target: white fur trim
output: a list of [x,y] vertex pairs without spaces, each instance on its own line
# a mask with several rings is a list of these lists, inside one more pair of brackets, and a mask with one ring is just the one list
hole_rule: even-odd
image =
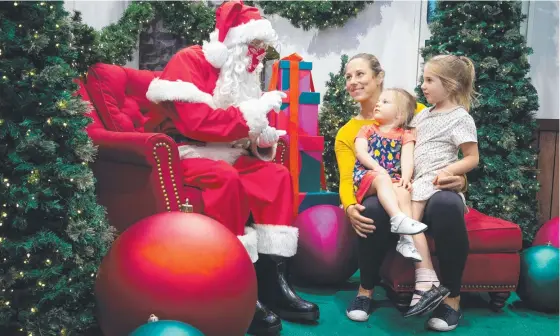
[[251,139],[255,139],[268,125],[268,120],[266,114],[268,112],[269,108],[266,103],[262,102],[261,100],[251,99],[252,100],[245,101],[240,104],[239,108],[242,113],[245,120],[249,128],[249,135]]
[[218,69],[222,67],[228,59],[229,55],[229,51],[226,45],[222,43],[217,41],[208,42],[204,41],[203,44],[202,49],[206,60],[213,66]]
[[285,225],[255,224],[255,226],[257,233],[257,242],[258,252],[264,254],[271,254],[286,257],[291,257],[295,255],[297,251],[298,241],[298,228]]
[[274,43],[277,39],[277,35],[270,22],[264,18],[259,20],[251,20],[244,24],[230,28],[223,42],[226,46],[230,47],[239,44],[245,44],[255,40],[260,40],[269,43]]
[[180,159],[197,158],[205,158],[217,161],[222,160],[232,165],[233,165],[240,156],[249,154],[247,150],[243,148],[234,147],[230,144],[224,143],[207,143],[206,146],[184,145],[178,146]]
[[214,109],[216,108],[213,99],[212,95],[202,91],[193,84],[189,82],[184,82],[180,80],[174,81],[163,80],[155,77],[150,84],[145,97],[150,101],[156,103],[167,101],[180,101],[194,103],[203,103]]
[[241,236],[237,236],[247,251],[249,255],[252,262],[254,263],[258,260],[257,239],[257,232],[254,228],[250,227],[245,227],[245,235]]
[[251,151],[253,155],[263,161],[268,161],[268,162],[272,161],[275,157],[276,155],[277,143],[275,143],[272,147],[268,148],[261,148],[257,146],[256,141],[251,142]]

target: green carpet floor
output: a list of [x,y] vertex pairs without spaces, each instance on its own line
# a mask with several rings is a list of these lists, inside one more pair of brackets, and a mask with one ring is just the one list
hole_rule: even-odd
[[[345,310],[348,303],[355,295],[358,284],[358,279],[355,274],[344,288],[331,290],[327,289],[319,290],[302,289],[297,291],[304,298],[320,305],[321,316],[318,325],[302,325],[283,321],[283,330],[281,335],[292,336],[341,336],[422,335],[426,334],[437,335],[441,333],[429,331],[424,328],[425,317],[415,317],[404,319],[385,295],[385,291],[381,288],[377,288],[374,296],[375,302],[374,310],[368,322],[361,323],[350,321],[345,314]],[[462,295],[462,304],[464,312],[464,316],[458,328],[447,334],[477,336],[495,336],[499,335],[510,336],[550,336],[559,335],[559,319],[558,314],[544,314],[526,308],[513,292],[503,312],[495,313],[488,308],[488,295],[484,293]]]

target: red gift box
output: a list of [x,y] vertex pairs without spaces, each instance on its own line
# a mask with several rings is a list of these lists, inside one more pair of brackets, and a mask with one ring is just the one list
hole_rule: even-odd
[[[298,147],[298,177],[299,181],[298,188],[298,192],[317,192],[321,190],[322,182],[322,155],[324,148],[324,138],[321,136],[299,136]],[[289,136],[285,135],[279,140],[275,159],[274,161],[287,167],[291,167],[289,152]]]

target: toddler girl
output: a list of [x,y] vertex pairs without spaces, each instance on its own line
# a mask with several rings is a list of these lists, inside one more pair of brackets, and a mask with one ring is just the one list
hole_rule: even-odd
[[382,92],[374,111],[374,119],[379,125],[372,124],[361,128],[355,140],[355,150],[357,159],[354,169],[354,183],[357,201],[361,203],[364,197],[376,194],[383,207],[391,218],[391,232],[402,234],[397,247],[397,251],[407,258],[416,261],[423,260],[415,247],[412,238],[408,235],[416,235],[426,230],[428,226],[412,218],[412,213],[410,193],[413,170],[413,151],[415,138],[413,133],[406,129],[414,114],[416,106],[416,101],[412,95],[403,89],[389,89]]
[[[416,142],[414,152],[414,180],[412,186],[412,206],[413,218],[421,220],[427,202],[433,194],[439,191],[436,186],[439,178],[452,175],[463,175],[475,168],[479,161],[476,126],[472,117],[468,112],[475,93],[474,89],[475,73],[473,62],[465,56],[440,55],[430,59],[425,66],[421,88],[428,102],[432,107],[425,109],[415,116],[411,123],[416,132]],[[410,310],[404,316],[421,314],[434,309],[449,295],[449,290],[442,286],[438,288],[439,282],[429,258],[417,266],[416,273],[416,284]],[[452,318],[458,320],[461,314],[446,304],[441,306],[435,313],[451,330],[456,326],[456,321],[444,321]],[[447,270],[445,281],[451,282],[462,275],[462,264],[458,261],[456,270]],[[434,306],[433,296],[440,297]],[[464,157],[459,160],[458,155],[460,149]],[[439,257],[453,258],[453,255]]]

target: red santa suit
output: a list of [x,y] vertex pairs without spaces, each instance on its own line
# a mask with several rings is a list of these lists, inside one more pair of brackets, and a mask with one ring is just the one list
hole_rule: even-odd
[[[184,183],[202,190],[205,207],[205,214],[217,220],[237,235],[246,248],[255,265],[258,282],[258,297],[254,317],[247,333],[255,335],[278,333],[282,327],[279,317],[292,320],[316,321],[319,317],[318,306],[299,297],[288,283],[286,258],[294,255],[297,249],[298,231],[292,225],[292,182],[288,171],[284,166],[270,162],[275,155],[278,133],[268,126],[267,113],[280,108],[283,92],[268,92],[261,95],[258,74],[259,55],[264,55],[263,43],[274,43],[276,35],[269,21],[262,19],[256,8],[243,5],[241,1],[223,3],[216,12],[216,29],[204,45],[185,48],[172,57],[159,78],[153,80],[146,95],[154,107],[146,124],[147,131],[169,133],[178,143],[184,169]],[[253,222],[246,225],[252,214]]]
[[[217,108],[214,104],[212,95],[220,72],[207,60],[201,47],[193,46],[181,50],[171,58],[160,77],[152,82],[146,96],[157,104],[151,114],[151,120],[147,123],[148,131],[182,135],[186,138],[179,146],[184,172],[184,184],[202,189],[205,206],[205,214],[215,219],[227,227],[240,238],[254,262],[257,258],[257,253],[272,254],[288,257],[294,256],[297,249],[297,229],[292,226],[292,184],[288,170],[282,165],[269,162],[274,156],[275,146],[267,150],[259,149],[246,144],[250,131],[257,133],[263,130],[268,124],[266,117],[253,111],[250,106],[244,110],[242,105],[238,107]],[[254,226],[245,227],[251,212],[255,222]],[[250,150],[254,156],[247,155]]]
[[[179,149],[184,169],[184,184],[202,189],[205,206],[205,214],[217,220],[236,234],[245,246],[253,261],[257,261],[257,253],[272,254],[287,257],[293,256],[297,249],[297,229],[292,226],[292,184],[288,170],[283,166],[270,162],[275,153],[276,145],[265,149],[256,147],[253,135],[257,135],[268,126],[264,102],[257,100],[241,102],[236,106],[216,107],[213,95],[220,72],[220,55],[224,53],[211,43],[203,47],[193,46],[181,50],[172,57],[160,76],[150,84],[146,97],[155,104],[146,131],[180,135]],[[249,41],[255,39],[265,40],[270,34],[271,26],[267,20],[253,20],[248,23],[229,29],[227,38],[240,40],[240,36],[249,36]],[[251,213],[255,223],[251,226],[245,226]],[[239,42],[225,41],[224,44]]]

